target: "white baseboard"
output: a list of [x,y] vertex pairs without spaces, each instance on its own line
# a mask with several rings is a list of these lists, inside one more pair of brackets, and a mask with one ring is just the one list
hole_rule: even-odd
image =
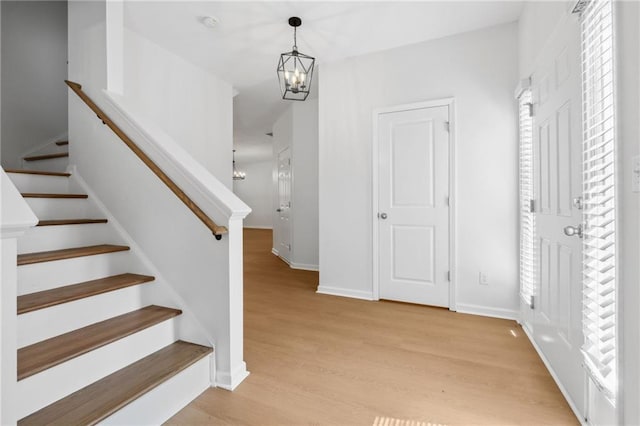
[[292,262],[286,259],[279,256],[279,253],[277,249],[273,248],[272,247],[271,252],[276,256],[277,256],[284,262],[290,266],[290,268],[300,270],[315,271],[315,272],[319,271],[319,266],[317,265],[307,264],[303,264]]
[[588,424],[578,410],[572,399],[554,371],[545,355],[543,353],[541,349],[535,341],[530,333],[529,327],[525,324],[522,328],[529,340],[543,362],[552,377],[560,390],[562,394],[580,423],[580,424],[584,425]]
[[267,230],[271,230],[274,228],[270,226],[254,226],[244,225],[243,227],[246,229],[258,229]]
[[301,264],[293,262],[289,263],[289,264],[292,269],[304,270],[309,271],[319,271],[319,266],[317,265],[305,264]]
[[319,285],[316,292],[320,294],[330,295],[337,296],[346,297],[365,300],[371,301],[375,300],[373,296],[372,292],[334,287],[322,285]]
[[216,371],[216,386],[227,390],[232,391],[243,381],[249,376],[250,372],[246,368],[246,363],[242,362],[233,372],[223,371]]
[[456,311],[460,313],[470,314],[490,317],[513,320],[519,320],[519,312],[515,310],[512,310],[500,308],[494,308],[471,304],[457,303],[456,306]]

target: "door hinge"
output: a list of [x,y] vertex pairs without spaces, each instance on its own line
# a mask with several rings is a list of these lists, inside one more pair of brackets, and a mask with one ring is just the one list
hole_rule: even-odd
[[535,213],[535,200],[531,199],[530,201],[529,199],[529,213]]
[[535,305],[534,300],[535,302],[535,296],[531,295],[533,296],[530,296],[530,304],[529,302],[530,309],[535,309]]
[[528,113],[529,117],[534,117],[534,104],[532,103],[527,103],[526,105],[528,109]]
[[450,132],[450,122],[448,121],[446,121],[444,122],[445,130],[448,132]]
[[447,271],[447,281],[449,281],[450,283],[451,279],[451,271]]
[[446,206],[450,206],[450,198],[448,195],[445,199]]

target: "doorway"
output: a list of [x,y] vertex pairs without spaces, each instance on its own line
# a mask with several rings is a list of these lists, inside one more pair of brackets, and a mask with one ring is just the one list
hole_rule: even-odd
[[373,227],[374,267],[374,294],[376,298],[442,307],[453,308],[451,277],[452,263],[452,195],[451,191],[452,127],[451,121],[453,100],[443,100],[395,107],[376,111],[374,115],[374,154],[373,175],[374,223]]

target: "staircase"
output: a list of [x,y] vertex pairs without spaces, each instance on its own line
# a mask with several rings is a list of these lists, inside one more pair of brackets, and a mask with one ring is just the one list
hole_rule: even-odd
[[[5,169],[8,175],[39,219],[38,225],[18,240],[18,325],[17,410],[21,425],[59,424],[64,425],[95,424],[155,424],[165,421],[210,385],[211,348],[178,340],[176,333],[182,312],[178,309],[144,303],[143,286],[154,286],[154,277],[147,275],[119,234],[93,201],[78,189],[63,163],[69,155],[66,151],[23,158],[28,169]],[[68,142],[63,141],[55,144],[66,149]]]

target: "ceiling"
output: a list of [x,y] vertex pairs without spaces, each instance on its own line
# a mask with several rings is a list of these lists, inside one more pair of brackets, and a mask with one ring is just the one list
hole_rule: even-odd
[[[315,56],[319,65],[350,57],[514,21],[518,19],[523,6],[523,1],[415,1],[411,2],[389,1],[352,2],[344,1],[193,1],[125,1],[125,26],[132,30],[231,83],[238,93],[234,100],[234,140],[238,161],[253,161],[271,156],[270,138],[265,134],[289,103],[280,99],[275,69],[280,53],[290,50],[292,44],[292,31],[286,22],[290,16],[300,16],[304,22],[298,32],[298,46],[301,52]],[[204,16],[212,16],[220,20],[216,28],[208,28],[201,23]]]

